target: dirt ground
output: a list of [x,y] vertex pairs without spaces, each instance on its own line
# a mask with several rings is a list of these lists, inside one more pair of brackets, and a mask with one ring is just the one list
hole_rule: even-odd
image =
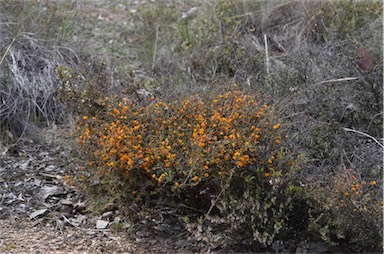
[[[206,253],[202,249],[204,243],[191,242],[185,237],[177,237],[186,235],[180,227],[165,222],[154,224],[144,220],[139,226],[122,223],[125,219],[115,210],[109,209],[101,216],[94,213],[88,208],[83,196],[65,183],[64,177],[67,173],[68,165],[65,165],[68,151],[59,144],[51,145],[28,144],[16,147],[6,153],[0,153],[0,253],[155,253]],[[168,238],[161,236],[165,227],[168,231],[174,229],[174,235]],[[123,225],[120,230],[116,230],[115,224]]]

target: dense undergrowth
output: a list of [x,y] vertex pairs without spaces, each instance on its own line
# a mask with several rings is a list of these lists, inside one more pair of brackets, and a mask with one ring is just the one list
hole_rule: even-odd
[[[53,123],[72,126],[72,143],[81,162],[68,178],[68,183],[77,185],[92,200],[114,200],[123,211],[125,204],[139,204],[143,210],[150,210],[154,200],[161,200],[172,205],[181,204],[190,208],[179,212],[186,216],[185,226],[194,234],[203,234],[209,243],[218,247],[238,242],[269,245],[274,241],[294,238],[309,240],[320,238],[336,251],[347,252],[380,251],[382,247],[382,172],[383,83],[382,6],[381,1],[230,1],[167,1],[139,4],[121,0],[111,3],[94,3],[5,0],[0,4],[0,59],[1,139],[4,144],[19,143],[25,136],[44,137],[39,128]],[[137,219],[141,214],[130,214],[127,209],[127,215]],[[109,11],[97,12],[99,4]]]

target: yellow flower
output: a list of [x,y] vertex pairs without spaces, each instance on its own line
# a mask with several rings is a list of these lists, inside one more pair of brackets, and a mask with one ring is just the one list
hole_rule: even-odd
[[162,173],[158,179],[158,183],[161,183],[163,180],[165,176],[164,172],[163,175]]
[[88,116],[83,116],[83,120],[88,120]]
[[274,131],[275,130],[276,130],[282,125],[279,123],[273,126]]
[[180,184],[177,182],[175,182],[175,187],[177,188]]
[[371,182],[372,186],[376,186],[377,182],[375,181],[373,181]]
[[207,173],[205,173],[204,176],[207,177],[210,175]]
[[199,177],[197,176],[195,176],[191,179],[196,182],[197,181],[199,180]]
[[114,110],[113,110],[116,115],[120,115],[120,111],[118,109],[114,108]]

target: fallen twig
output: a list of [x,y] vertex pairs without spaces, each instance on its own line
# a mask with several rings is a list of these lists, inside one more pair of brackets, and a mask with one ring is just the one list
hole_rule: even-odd
[[334,79],[322,81],[314,84],[315,85],[319,85],[327,83],[338,82],[347,81],[356,80],[360,79],[357,77],[348,77],[346,78]]
[[380,145],[381,148],[384,148],[383,144],[382,144],[376,139],[370,135],[363,132],[348,128],[342,128],[346,131],[357,133],[361,135],[365,136],[371,139],[377,143],[379,145]]

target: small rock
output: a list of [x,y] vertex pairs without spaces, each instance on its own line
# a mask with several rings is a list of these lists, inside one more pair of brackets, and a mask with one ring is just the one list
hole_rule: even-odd
[[108,211],[110,212],[106,212],[101,215],[101,219],[108,219],[112,217],[113,217],[114,213],[113,211]]
[[48,209],[41,209],[39,210],[38,210],[34,212],[29,216],[31,220],[32,219],[33,219],[44,216],[47,212],[48,214]]
[[42,180],[35,178],[34,179],[33,184],[36,186],[41,186],[42,182]]
[[53,196],[64,195],[68,193],[61,187],[57,186],[43,186],[40,192],[43,198],[43,200],[46,200],[48,197]]
[[68,206],[73,206],[73,204],[70,200],[66,199],[61,199],[60,202],[60,204]]
[[96,228],[99,229],[106,229],[108,227],[109,223],[109,221],[101,220],[97,220],[96,223]]
[[44,171],[48,172],[53,171],[56,169],[56,166],[52,165],[47,166],[44,170]]

